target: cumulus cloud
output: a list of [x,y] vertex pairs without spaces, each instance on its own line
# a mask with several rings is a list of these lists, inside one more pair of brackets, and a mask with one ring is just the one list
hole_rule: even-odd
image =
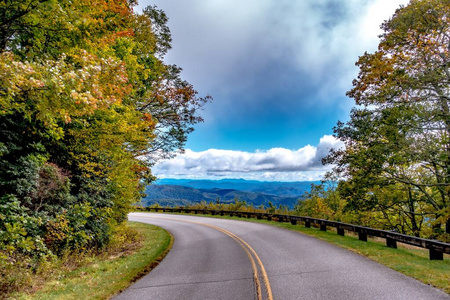
[[281,148],[275,148],[265,151],[259,151],[251,152],[215,149],[210,149],[205,151],[197,152],[187,149],[184,154],[179,155],[175,158],[158,163],[153,170],[155,175],[159,177],[188,178],[203,178],[220,177],[286,181],[293,180],[318,180],[328,168],[321,165],[321,159],[328,154],[331,148],[339,148],[343,146],[342,142],[329,135],[325,135],[320,140],[319,144],[316,146],[307,145],[297,150],[292,150]]

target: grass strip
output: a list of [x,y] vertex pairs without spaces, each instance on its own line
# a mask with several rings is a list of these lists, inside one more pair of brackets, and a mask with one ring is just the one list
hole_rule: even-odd
[[[335,229],[325,231],[321,231],[315,227],[307,228],[302,225],[293,225],[289,223],[281,223],[273,221],[261,220],[250,218],[243,218],[226,216],[210,215],[203,215],[199,214],[196,216],[202,216],[261,223],[287,229],[311,236],[359,254],[388,267],[405,275],[442,290],[450,295],[450,258],[449,254],[444,254],[444,260],[429,260],[429,250],[415,247],[398,243],[398,249],[390,248],[386,246],[384,241],[379,241],[375,239],[369,238],[367,242],[360,241],[356,235],[346,232],[346,236],[341,236],[337,234]],[[191,214],[181,213],[184,215],[193,215]]]
[[155,267],[165,256],[173,245],[173,237],[165,230],[159,227],[152,225],[134,222],[129,222],[128,225],[139,232],[143,237],[142,243],[140,248],[132,253],[126,253],[113,257],[108,257],[77,269],[66,274],[61,278],[45,283],[43,287],[38,291],[30,295],[24,294],[18,294],[12,295],[12,299],[62,299],[73,300],[86,299],[108,299],[122,291],[128,287],[138,279],[145,275]]

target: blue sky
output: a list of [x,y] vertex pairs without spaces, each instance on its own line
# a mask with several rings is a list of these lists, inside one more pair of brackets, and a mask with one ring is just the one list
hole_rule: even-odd
[[354,64],[365,51],[372,52],[376,50],[381,23],[390,17],[401,4],[408,4],[406,0],[191,0],[159,0],[155,1],[141,0],[139,8],[155,4],[167,14],[173,39],[172,48],[166,56],[164,61],[183,67],[182,76],[196,87],[200,95],[210,94],[214,99],[201,113],[206,122],[198,125],[190,136],[186,145],[186,153],[168,161],[162,161],[154,167],[153,172],[159,177],[182,178],[236,178],[289,181],[320,179],[329,166],[321,166],[320,159],[333,147],[340,147],[341,143],[331,137],[333,127],[338,120],[346,121],[353,103],[345,95],[358,71]]

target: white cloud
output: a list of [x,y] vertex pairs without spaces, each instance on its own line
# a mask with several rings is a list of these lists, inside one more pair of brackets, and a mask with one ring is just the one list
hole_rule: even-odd
[[319,144],[316,146],[307,145],[297,150],[292,150],[281,148],[275,148],[265,151],[259,151],[251,152],[227,150],[211,149],[205,151],[197,152],[187,149],[184,154],[179,155],[172,159],[161,162],[154,166],[153,171],[156,176],[163,178],[211,178],[215,177],[240,178],[249,179],[286,181],[299,180],[318,180],[330,168],[321,164],[321,159],[329,153],[330,148],[338,148],[343,146],[342,142],[329,135],[325,135],[320,140]]

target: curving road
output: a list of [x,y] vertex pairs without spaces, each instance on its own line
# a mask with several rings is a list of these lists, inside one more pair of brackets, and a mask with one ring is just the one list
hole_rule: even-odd
[[263,299],[393,299],[450,299],[449,295],[419,282],[354,253],[301,234],[272,226],[248,222],[200,217],[151,213],[133,213],[128,216],[130,220],[153,224],[164,228],[172,233],[175,239],[173,248],[162,262],[150,273],[113,299],[230,299],[234,300]]

